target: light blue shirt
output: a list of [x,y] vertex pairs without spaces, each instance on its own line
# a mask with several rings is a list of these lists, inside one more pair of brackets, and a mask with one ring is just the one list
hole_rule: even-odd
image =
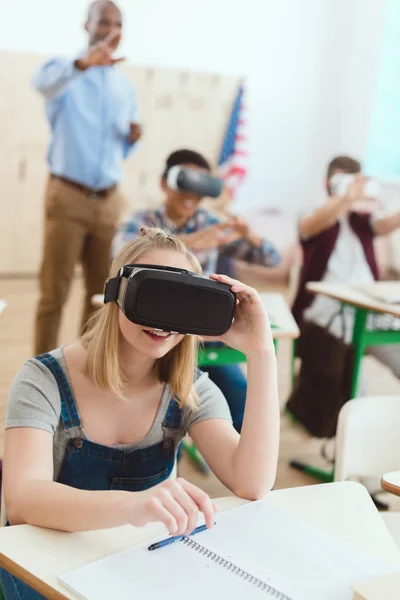
[[115,66],[95,67],[82,71],[75,68],[74,61],[62,58],[54,58],[42,66],[34,76],[33,85],[46,99],[46,112],[51,130],[51,139],[48,155],[48,161],[51,173],[71,180],[95,190],[107,189],[120,182],[123,175],[123,161],[130,153],[133,145],[129,143],[130,121],[137,121],[137,109],[134,88],[121,72]]

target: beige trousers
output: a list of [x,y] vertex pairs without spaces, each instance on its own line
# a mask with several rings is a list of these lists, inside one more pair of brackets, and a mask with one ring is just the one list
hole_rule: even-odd
[[109,268],[111,245],[123,208],[123,201],[117,187],[106,194],[95,196],[86,191],[50,175],[45,197],[44,241],[43,256],[40,274],[40,296],[36,314],[34,350],[36,356],[57,347],[62,310],[68,296],[76,264],[82,262],[85,290],[85,295],[81,325],[81,332],[93,311],[91,304],[91,296],[103,291]]

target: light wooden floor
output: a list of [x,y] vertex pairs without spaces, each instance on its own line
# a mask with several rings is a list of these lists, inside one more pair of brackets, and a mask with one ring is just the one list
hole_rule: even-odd
[[[9,304],[0,319],[0,346],[1,350],[0,371],[0,453],[2,452],[4,435],[3,430],[4,415],[9,389],[15,374],[25,359],[32,355],[32,337],[34,313],[37,299],[35,280],[0,280],[0,298],[4,298]],[[293,457],[310,459],[314,464],[324,464],[319,456],[320,442],[311,438],[300,429],[282,416],[280,456],[276,488],[282,488],[313,484],[315,480],[288,467],[288,461]],[[381,394],[400,393],[400,383],[385,369],[371,358],[366,358],[364,368],[367,378],[369,394]],[[79,278],[74,284],[64,315],[60,341],[61,345],[75,340],[78,329],[82,296],[82,286]],[[206,477],[198,472],[185,456],[180,463],[180,474],[202,487],[213,497],[228,495],[230,493],[211,475]],[[281,342],[278,356],[280,397],[283,406],[288,396],[290,381],[290,342]]]

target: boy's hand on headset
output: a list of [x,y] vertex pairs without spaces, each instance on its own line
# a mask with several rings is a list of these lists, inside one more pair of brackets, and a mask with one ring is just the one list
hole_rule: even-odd
[[207,527],[212,529],[214,522],[214,516],[216,509],[209,497],[204,491],[182,478],[174,480],[167,480],[143,492],[127,496],[127,521],[133,525],[141,527],[150,522],[162,522],[171,535],[188,535],[197,527],[199,512],[203,514]]
[[349,187],[344,197],[344,201],[349,208],[356,202],[363,199],[365,196],[364,190],[366,181],[366,178],[361,174],[356,174],[354,181]]
[[269,319],[266,310],[258,293],[255,289],[225,275],[210,275],[211,279],[230,285],[232,290],[237,296],[237,304],[234,317],[234,321],[230,329],[224,334],[218,338],[205,337],[204,340],[213,340],[217,339],[225,343],[229,346],[242,352],[247,356],[256,353],[258,354],[265,351],[274,351],[273,339]]

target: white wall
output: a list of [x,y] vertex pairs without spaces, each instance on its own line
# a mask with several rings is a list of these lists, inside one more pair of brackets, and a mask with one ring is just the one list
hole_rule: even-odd
[[[246,0],[203,0],[195,3],[184,0],[121,0],[126,17],[125,41],[120,53],[138,64],[245,75],[248,82],[250,152],[250,173],[239,197],[241,210],[254,205],[279,206],[291,211],[314,202],[321,196],[321,183],[326,162],[337,152],[349,152],[363,158],[385,0]],[[0,0],[6,9],[7,25],[2,31],[0,45],[2,49],[29,52],[73,54],[86,42],[80,28],[86,4],[83,0]]]

